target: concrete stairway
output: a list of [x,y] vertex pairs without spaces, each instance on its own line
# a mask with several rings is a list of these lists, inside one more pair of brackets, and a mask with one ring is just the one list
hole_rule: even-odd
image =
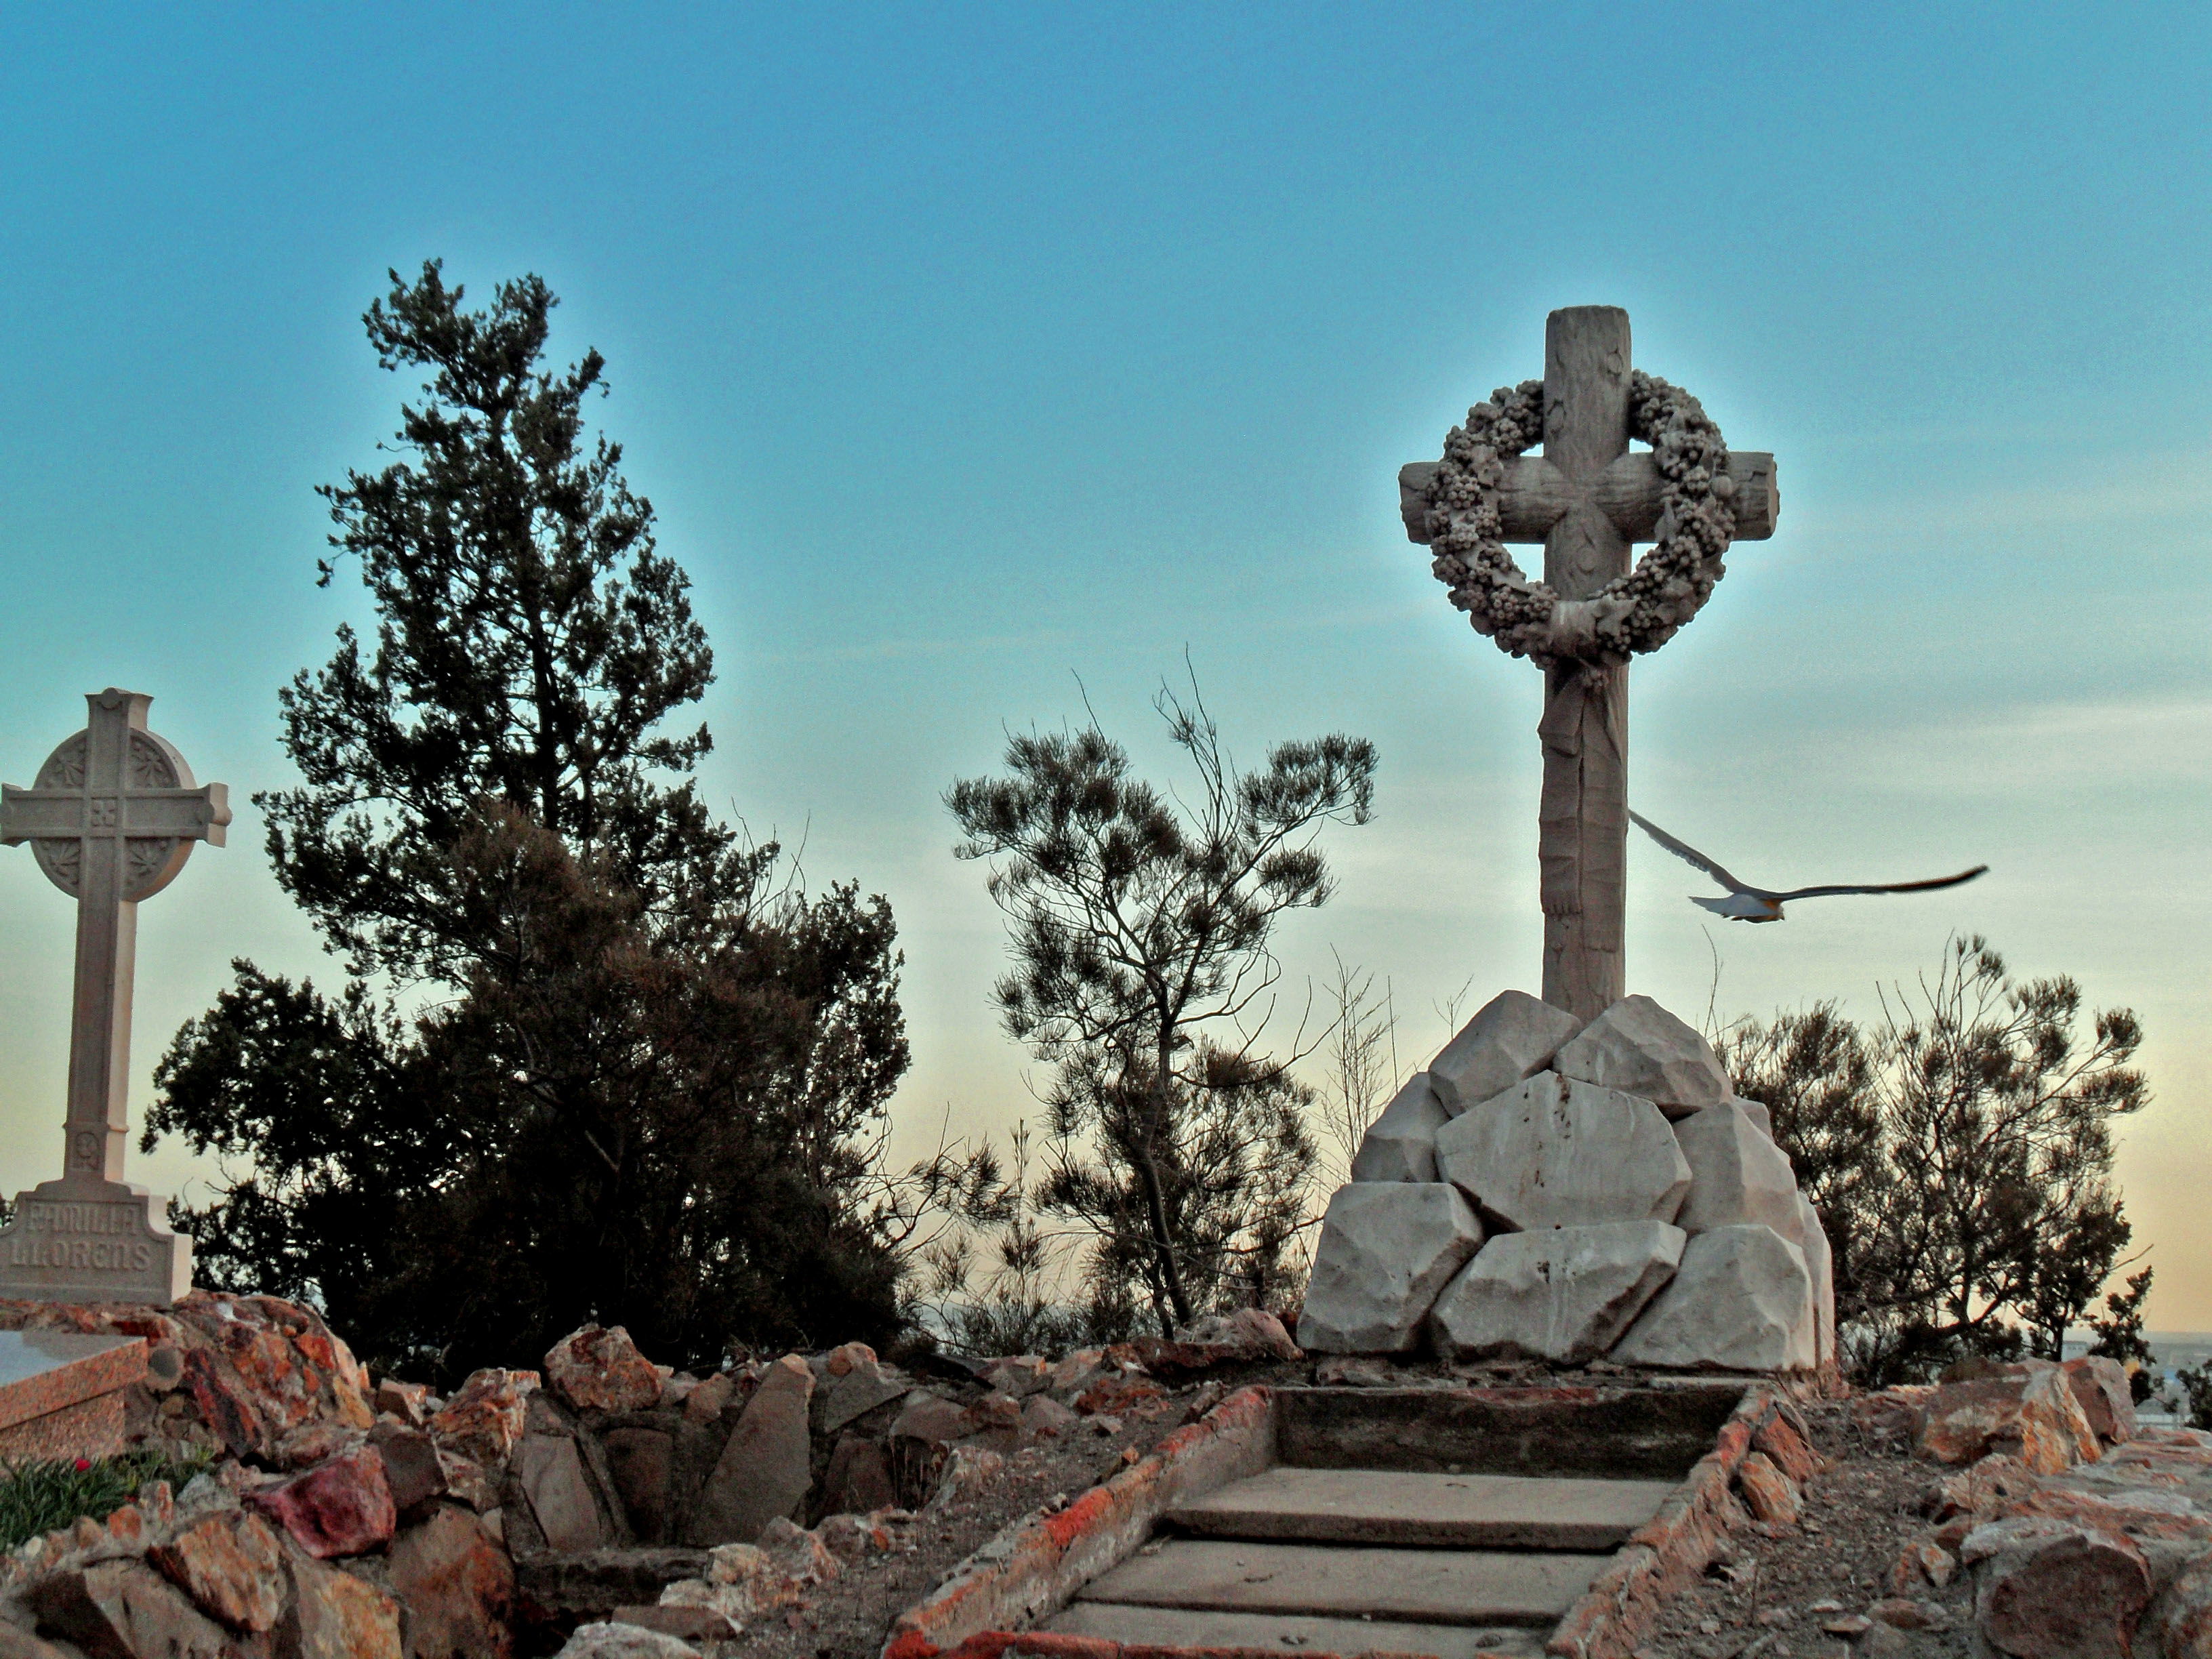
[[1655,1513],[1676,1483],[1659,1480],[1275,1467],[1168,1512],[1163,1531],[1127,1561],[1090,1583],[1045,1629],[1152,1645],[1261,1648],[1291,1652],[1353,1654],[1382,1650],[1451,1659],[1540,1655],[1544,1637],[1589,1586],[1614,1550]]

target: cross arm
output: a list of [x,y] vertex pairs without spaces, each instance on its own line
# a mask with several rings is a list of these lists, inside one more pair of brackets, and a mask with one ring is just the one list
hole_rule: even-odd
[[[134,790],[123,796],[122,823],[114,833],[138,839],[199,838],[217,846],[224,844],[224,830],[232,821],[226,786],[218,782],[195,788]],[[27,789],[10,785],[0,787],[0,844],[15,845],[31,839],[74,839],[84,835],[85,790]]]
[[82,834],[82,793],[76,792],[37,790],[0,785],[0,844],[14,846],[27,839],[74,837]]
[[[1578,500],[1578,493],[1557,468],[1540,455],[1508,458],[1498,493],[1504,541],[1537,544]],[[1648,450],[1622,453],[1589,487],[1595,504],[1632,543],[1654,540],[1663,480]],[[1778,484],[1771,453],[1731,451],[1727,471],[1738,487],[1734,501],[1737,540],[1765,539],[1772,536],[1778,511]],[[1428,487],[1437,464],[1420,461],[1402,466],[1399,474],[1401,514],[1410,541],[1425,544]]]
[[203,840],[218,847],[225,844],[225,830],[234,818],[228,804],[227,785],[216,782],[196,787],[135,791],[125,797],[124,834],[137,838],[178,837]]

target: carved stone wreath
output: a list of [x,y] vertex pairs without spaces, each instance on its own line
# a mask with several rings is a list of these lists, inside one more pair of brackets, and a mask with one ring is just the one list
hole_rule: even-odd
[[1494,639],[1500,648],[1547,667],[1565,660],[1616,665],[1664,643],[1697,613],[1724,573],[1722,559],[1735,533],[1735,481],[1727,475],[1727,452],[1719,430],[1696,398],[1665,381],[1635,370],[1628,389],[1632,434],[1650,445],[1662,482],[1656,544],[1632,568],[1587,599],[1564,599],[1550,586],[1523,574],[1505,548],[1497,501],[1506,461],[1542,441],[1543,383],[1538,380],[1497,391],[1449,433],[1431,485],[1426,526],[1437,574],[1477,631]]

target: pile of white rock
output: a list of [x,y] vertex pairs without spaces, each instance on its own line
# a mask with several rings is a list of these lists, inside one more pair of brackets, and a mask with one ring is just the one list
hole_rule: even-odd
[[1590,1024],[1520,992],[1507,992],[1489,1003],[1377,1116],[1327,1212],[1297,1336],[1306,1349],[1350,1353],[1407,1352],[1428,1341],[1447,1359],[1517,1359],[1759,1371],[1811,1369],[1832,1358],[1835,1333],[1830,1245],[1760,1103],[1733,1097],[1726,1072],[1703,1036],[1647,997],[1628,996]]

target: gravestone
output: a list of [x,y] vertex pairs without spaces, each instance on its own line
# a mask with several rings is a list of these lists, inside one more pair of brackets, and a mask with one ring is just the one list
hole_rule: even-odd
[[48,1302],[171,1304],[190,1287],[191,1241],[162,1225],[152,1195],[124,1182],[137,906],[173,881],[199,839],[220,845],[231,817],[224,784],[198,785],[177,750],[145,727],[150,696],[112,689],[88,695],[89,724],[50,754],[30,787],[0,790],[0,845],[29,842],[47,878],[78,902],[63,1174],[17,1196],[13,1219],[0,1232],[0,1297]]

